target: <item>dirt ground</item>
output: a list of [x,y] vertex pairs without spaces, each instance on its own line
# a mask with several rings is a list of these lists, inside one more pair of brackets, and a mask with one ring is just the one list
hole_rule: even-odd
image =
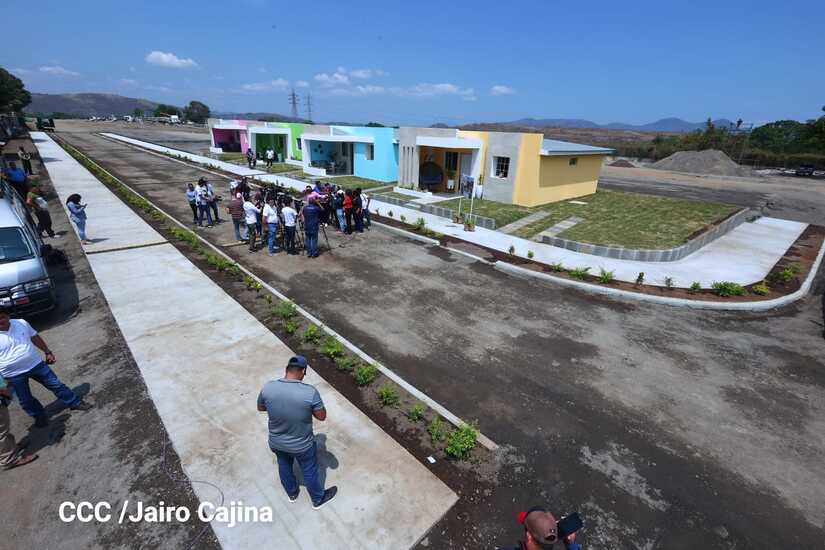
[[[180,504],[195,510],[198,502],[173,448],[168,445],[167,435],[128,348],[112,316],[76,238],[39,162],[35,162],[59,239],[45,239],[69,256],[69,267],[52,270],[60,303],[56,310],[32,319],[32,323],[54,351],[58,361],[53,369],[66,384],[86,396],[96,407],[86,413],[67,410],[38,384],[32,383],[33,391],[53,416],[49,428],[37,429],[15,400],[10,406],[12,432],[18,440],[28,438],[30,451],[40,455],[31,465],[0,473],[0,500],[4,503],[0,533],[0,548],[44,548],[55,549],[100,548],[219,548],[211,528],[195,520],[183,526],[145,523],[118,525],[116,519],[109,523],[61,523],[57,512],[63,501],[107,501],[116,506],[125,499]],[[6,149],[16,150],[20,143],[33,152],[32,143],[12,141]]]
[[[342,238],[328,231],[333,250],[316,259],[248,253],[244,247],[228,246],[224,250],[462,418],[479,420],[481,431],[505,447],[497,483],[461,500],[421,544],[422,548],[483,548],[513,543],[518,535],[515,512],[539,503],[559,512],[578,510],[586,520],[582,538],[586,548],[738,548],[817,547],[825,534],[825,438],[825,369],[819,297],[823,290],[821,273],[813,296],[782,310],[757,314],[692,311],[601,298],[553,285],[513,278],[468,258],[378,229],[363,235]],[[93,125],[59,122],[60,134],[181,221],[192,221],[182,188],[205,172],[92,135]],[[232,243],[230,223],[201,233],[222,246]],[[711,185],[681,184],[691,193],[726,192]],[[648,186],[675,192],[671,183],[636,176]],[[825,198],[812,194],[809,207],[825,213]],[[739,191],[751,200],[755,183],[741,183]],[[793,210],[804,204],[795,197],[786,207]],[[212,176],[215,186],[223,190],[226,180]],[[89,205],[89,227],[93,228],[94,206]]]

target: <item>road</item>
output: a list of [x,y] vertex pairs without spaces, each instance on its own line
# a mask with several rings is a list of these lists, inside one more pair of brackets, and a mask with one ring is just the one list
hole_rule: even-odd
[[[580,510],[587,525],[581,536],[587,548],[739,548],[818,547],[823,539],[825,518],[825,375],[818,295],[779,311],[756,314],[691,311],[607,299],[552,285],[512,278],[471,259],[378,229],[352,239],[329,235],[334,250],[317,260],[247,253],[243,247],[226,247],[229,253],[345,336],[463,418],[478,419],[482,432],[509,449],[501,456],[498,472],[480,480],[480,504],[470,506],[464,498],[425,541],[432,548],[476,548],[513,543],[519,532],[513,520],[517,511],[538,503],[559,511]],[[61,122],[60,134],[181,221],[192,221],[182,187],[204,174],[201,170],[92,135],[93,125]],[[231,228],[226,224],[201,233],[217,244],[231,243]],[[94,227],[94,205],[89,205],[89,227]],[[226,183],[210,175],[219,188]]]

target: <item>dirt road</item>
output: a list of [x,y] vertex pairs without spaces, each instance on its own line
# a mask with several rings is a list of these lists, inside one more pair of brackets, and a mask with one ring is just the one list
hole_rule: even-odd
[[[605,299],[559,287],[511,278],[471,259],[379,230],[350,238],[329,235],[333,250],[319,259],[251,254],[234,245],[224,250],[460,416],[479,420],[481,431],[510,449],[502,458],[502,469],[493,487],[483,489],[482,504],[470,507],[462,500],[425,541],[429,548],[480,548],[513,542],[518,533],[515,512],[538,503],[560,511],[580,510],[588,526],[582,536],[586,548],[730,548],[817,547],[823,538],[825,479],[825,375],[818,295],[781,311],[759,314],[737,314],[673,309]],[[204,172],[93,135],[84,123],[61,124],[61,135],[182,221],[192,221],[183,186]],[[202,233],[222,246],[232,242],[229,223]],[[219,189],[226,181],[210,176]],[[90,227],[94,218],[94,205],[89,205]]]

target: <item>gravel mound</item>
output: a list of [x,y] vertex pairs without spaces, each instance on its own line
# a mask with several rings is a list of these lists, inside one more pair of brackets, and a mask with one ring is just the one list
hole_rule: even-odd
[[629,161],[625,159],[619,159],[609,164],[609,166],[616,167],[620,167],[633,168],[637,167],[634,164]]
[[708,174],[726,176],[743,176],[750,175],[750,170],[737,164],[723,152],[718,150],[705,150],[703,151],[683,151],[677,152],[651,165],[652,168],[666,170],[699,174]]

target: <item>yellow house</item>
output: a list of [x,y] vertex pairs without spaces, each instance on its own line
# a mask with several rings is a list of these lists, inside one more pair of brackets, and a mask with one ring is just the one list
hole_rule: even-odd
[[593,194],[596,190],[600,169],[605,156],[614,152],[610,149],[546,139],[541,134],[473,131],[465,131],[453,129],[409,128],[402,127],[397,130],[399,153],[399,182],[401,186],[441,193],[468,193],[475,189],[476,196],[491,200],[525,206],[533,206]]

